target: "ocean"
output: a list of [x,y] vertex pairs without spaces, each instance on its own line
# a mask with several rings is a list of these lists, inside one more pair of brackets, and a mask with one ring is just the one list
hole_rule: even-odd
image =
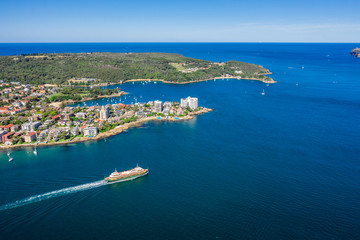
[[[0,239],[234,239],[359,239],[360,233],[360,80],[360,60],[348,55],[355,44],[296,43],[79,43],[10,43],[0,45],[0,56],[26,53],[61,52],[170,52],[212,61],[238,60],[261,65],[273,72],[271,77],[279,83],[268,85],[258,81],[228,79],[181,85],[136,82],[113,86],[130,93],[127,97],[89,101],[87,105],[156,100],[180,101],[182,97],[193,96],[199,98],[199,105],[215,110],[184,122],[151,122],[106,139],[62,146],[38,147],[36,156],[31,148],[10,150],[13,161],[8,163],[7,150],[0,151]],[[106,185],[101,180],[115,170],[125,170],[137,165],[150,169],[148,176],[131,181]]]

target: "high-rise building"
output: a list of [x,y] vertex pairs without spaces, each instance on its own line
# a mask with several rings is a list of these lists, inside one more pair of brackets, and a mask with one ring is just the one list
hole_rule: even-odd
[[158,113],[162,111],[163,105],[162,106],[162,101],[157,101],[159,100],[155,101],[154,102],[154,108],[153,108],[155,112],[159,112]]
[[100,112],[100,119],[102,120],[106,120],[108,119],[110,115],[110,111],[109,106],[105,105],[107,106],[102,106]]
[[190,97],[184,98],[181,99],[181,104],[179,105],[183,108],[190,107],[192,109],[196,109],[198,106],[198,98],[193,98],[189,96]]

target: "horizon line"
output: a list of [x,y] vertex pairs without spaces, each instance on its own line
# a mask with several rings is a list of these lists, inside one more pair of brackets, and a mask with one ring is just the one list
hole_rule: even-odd
[[206,41],[208,42],[194,41],[185,41],[181,42],[169,41],[171,42],[163,41],[165,42],[159,41],[144,42],[136,41],[128,41],[120,42],[112,41],[104,42],[100,41],[98,42],[94,41],[84,42],[79,41],[79,42],[74,41],[74,42],[68,41],[70,42],[64,41],[66,42],[0,42],[0,44],[39,44],[39,43],[43,44],[64,43],[260,43],[258,44],[265,43],[287,43],[291,44],[302,43],[329,44],[356,44],[356,43],[360,44],[360,40],[359,42],[290,42],[272,41],[268,42],[264,41],[242,42],[235,42],[229,41],[219,42],[213,41],[215,42]]

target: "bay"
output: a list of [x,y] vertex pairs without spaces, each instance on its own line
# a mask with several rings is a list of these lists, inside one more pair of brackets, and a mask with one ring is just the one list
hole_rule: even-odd
[[[214,61],[238,60],[262,65],[273,72],[272,78],[279,83],[269,85],[256,81],[226,79],[182,85],[137,82],[114,86],[130,93],[125,101],[124,97],[111,101],[104,99],[88,102],[87,105],[135,101],[164,100],[179,101],[181,97],[193,96],[199,98],[199,105],[215,110],[185,122],[150,122],[121,134],[102,140],[68,145],[38,148],[38,156],[32,155],[32,149],[11,150],[15,161],[8,163],[6,151],[0,152],[0,206],[11,206],[0,211],[0,239],[62,239],[66,238],[89,239],[107,238],[142,239],[356,239],[360,232],[359,216],[360,178],[360,96],[360,60],[348,55],[354,44],[221,43],[40,43],[35,44],[0,44],[0,55],[7,55],[37,52],[91,52],[100,51],[123,52],[175,52],[191,57]],[[123,171],[138,164],[151,170],[148,176],[132,181],[108,185],[95,185],[116,168]]]

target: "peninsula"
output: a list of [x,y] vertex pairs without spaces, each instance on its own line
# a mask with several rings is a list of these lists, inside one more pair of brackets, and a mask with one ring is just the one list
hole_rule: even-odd
[[[96,140],[118,134],[127,129],[133,127],[138,126],[147,121],[176,121],[192,119],[194,116],[211,111],[213,110],[198,106],[198,99],[193,97],[184,98],[179,102],[172,102],[168,101],[164,102],[156,100],[142,103],[128,104],[127,105],[120,103],[97,106],[70,107],[62,104],[61,106],[52,106],[47,103],[48,97],[57,91],[52,88],[48,89],[44,87],[24,85],[17,83],[0,83],[0,87],[6,86],[5,90],[11,94],[10,98],[5,99],[7,104],[0,108],[0,149],[47,145],[56,145],[87,141],[90,140]],[[19,100],[20,92],[25,99]]]
[[51,84],[73,86],[98,86],[122,83],[136,79],[142,79],[159,81],[163,81],[167,83],[187,83],[207,80],[217,78],[230,78],[259,80],[268,83],[274,83],[275,81],[267,76],[272,73],[261,66],[237,61],[215,62],[185,57],[179,54],[169,53],[95,53],[70,53],[48,54],[24,54],[16,56],[0,56],[0,79],[8,82],[15,81],[25,84],[32,84],[36,85],[45,84]]
[[121,96],[124,92],[119,88],[101,88],[101,86],[125,83],[131,81],[160,81],[173,84],[183,84],[222,78],[251,79],[269,83],[276,82],[267,76],[271,72],[261,66],[237,61],[219,62],[214,62],[185,57],[178,54],[158,53],[63,53],[61,54],[33,54],[14,56],[0,56],[0,148],[12,148],[28,146],[65,144],[100,139],[120,133],[128,128],[140,125],[148,121],[175,121],[191,119],[195,115],[213,111],[211,109],[198,106],[198,99],[193,97],[184,98],[177,102],[163,102],[158,100],[126,105],[120,103],[102,106],[96,106],[70,107],[66,105],[72,102],[86,101],[99,98],[109,98]]

